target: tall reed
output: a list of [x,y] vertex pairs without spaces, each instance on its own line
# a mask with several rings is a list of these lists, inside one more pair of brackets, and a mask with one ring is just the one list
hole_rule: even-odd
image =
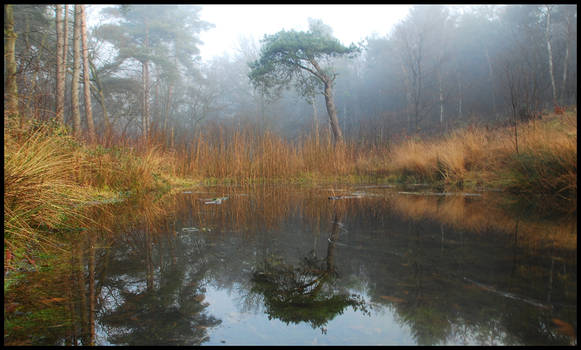
[[45,125],[14,133],[9,133],[5,128],[4,161],[4,227],[5,231],[4,242],[6,247],[16,254],[25,254],[24,250],[32,244],[51,245],[51,240],[45,236],[38,233],[38,228],[55,229],[62,225],[64,217],[79,218],[73,214],[75,205],[83,202],[86,198],[86,192],[75,184],[74,179],[78,170],[79,163],[72,150],[76,147],[74,140],[68,136],[59,134],[59,131]]
[[307,135],[295,141],[289,141],[271,131],[261,131],[252,126],[244,126],[233,130],[222,126],[213,126],[198,134],[189,142],[178,149],[176,155],[176,171],[182,176],[191,176],[202,178],[226,179],[239,183],[276,180],[294,181],[310,177],[331,177],[361,174],[369,175],[384,165],[388,149],[367,148],[352,142],[348,142],[334,145],[329,137],[318,138],[314,135]]

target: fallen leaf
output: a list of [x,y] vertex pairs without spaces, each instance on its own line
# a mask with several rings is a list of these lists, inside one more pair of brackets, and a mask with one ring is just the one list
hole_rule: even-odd
[[566,322],[556,318],[553,318],[552,321],[557,327],[557,329],[561,334],[566,335],[572,337],[576,337],[575,331],[572,325]]

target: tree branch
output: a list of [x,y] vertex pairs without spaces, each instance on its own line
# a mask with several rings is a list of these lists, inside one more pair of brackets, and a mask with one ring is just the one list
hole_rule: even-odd
[[294,62],[294,64],[300,68],[305,70],[309,72],[314,75],[322,81],[325,82],[326,80],[324,75],[322,75],[316,71],[313,70],[305,66],[304,66],[297,62]]

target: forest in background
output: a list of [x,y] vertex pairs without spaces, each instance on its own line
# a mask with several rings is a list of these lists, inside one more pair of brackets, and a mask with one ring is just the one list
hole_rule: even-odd
[[[200,7],[188,5],[120,5],[102,9],[100,22],[92,27],[77,25],[75,11],[83,6],[47,5],[13,5],[15,44],[15,68],[6,63],[5,69],[13,69],[21,118],[44,121],[54,119],[61,120],[75,132],[104,138],[109,127],[110,136],[119,139],[157,138],[166,146],[190,144],[201,134],[214,139],[217,128],[233,129],[245,126],[262,132],[268,130],[289,140],[296,140],[317,128],[322,135],[329,130],[322,94],[303,96],[292,86],[276,99],[271,99],[253,88],[249,79],[249,64],[260,57],[261,43],[249,38],[240,40],[237,54],[219,56],[203,62],[199,57],[200,33],[213,25],[200,20]],[[352,58],[331,57],[324,63],[336,73],[334,92],[339,123],[347,140],[383,144],[411,135],[441,135],[450,130],[474,123],[492,125],[510,122],[512,117],[527,120],[537,117],[544,111],[577,103],[577,5],[542,5],[476,6],[460,13],[445,6],[417,5],[390,33],[371,36],[359,44],[360,54]],[[79,59],[75,59],[76,37],[83,43]],[[79,93],[86,94],[82,81],[88,85],[89,97],[80,98]],[[11,76],[5,73],[5,87]]]
[[[365,182],[426,183],[472,190],[503,190],[524,194],[550,196],[557,204],[542,197],[537,203],[569,212],[576,212],[577,182],[577,21],[575,5],[534,5],[480,6],[460,13],[444,6],[417,5],[385,36],[376,35],[347,48],[332,36],[333,30],[321,20],[308,18],[309,32],[282,31],[265,35],[262,41],[240,40],[238,53],[202,61],[199,55],[200,33],[212,25],[200,20],[200,7],[188,5],[121,5],[104,8],[98,25],[88,28],[84,5],[5,5],[4,128],[4,206],[5,250],[14,256],[27,257],[31,244],[50,245],[50,235],[75,230],[91,221],[77,213],[81,207],[124,200],[134,195],[209,182],[245,184],[272,182],[312,183]],[[276,56],[290,48],[298,49],[291,56]],[[305,59],[313,66],[298,69]]]

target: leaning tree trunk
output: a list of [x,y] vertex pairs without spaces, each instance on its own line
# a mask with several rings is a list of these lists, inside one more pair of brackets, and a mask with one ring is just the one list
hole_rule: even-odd
[[330,83],[325,82],[325,88],[324,93],[327,111],[330,119],[330,124],[334,139],[335,144],[343,142],[343,136],[339,124],[336,109],[334,102],[332,91],[332,87]]
[[90,143],[94,143],[96,138],[94,125],[93,118],[91,101],[90,90],[89,68],[88,57],[87,37],[86,30],[86,26],[85,5],[80,5],[81,27],[82,40],[83,52],[83,74],[84,78],[83,82],[84,88],[84,94],[86,117],[89,136]]
[[333,136],[335,144],[343,142],[343,135],[339,125],[336,108],[333,97],[332,88],[333,82],[336,77],[330,77],[325,73],[314,59],[310,59],[309,62],[312,64],[316,71],[315,75],[323,82],[324,86],[324,91],[323,93],[325,98],[326,106],[330,121],[330,126]]
[[65,94],[64,85],[64,71],[65,67],[63,59],[63,52],[65,39],[63,35],[62,5],[56,5],[56,33],[57,41],[56,58],[57,62],[56,71],[56,104],[55,117],[59,124],[64,124],[64,98]]
[[71,87],[72,93],[71,92],[73,124],[73,133],[74,137],[79,138],[81,135],[81,121],[79,103],[79,90],[80,68],[80,5],[74,5],[74,22],[73,45],[73,74]]
[[13,9],[12,5],[4,5],[6,22],[5,23],[5,46],[6,82],[6,89],[4,95],[6,105],[5,106],[5,116],[9,117],[18,116],[18,91],[16,79],[16,75],[17,69],[15,57],[15,47],[17,36],[14,30],[14,26]]

